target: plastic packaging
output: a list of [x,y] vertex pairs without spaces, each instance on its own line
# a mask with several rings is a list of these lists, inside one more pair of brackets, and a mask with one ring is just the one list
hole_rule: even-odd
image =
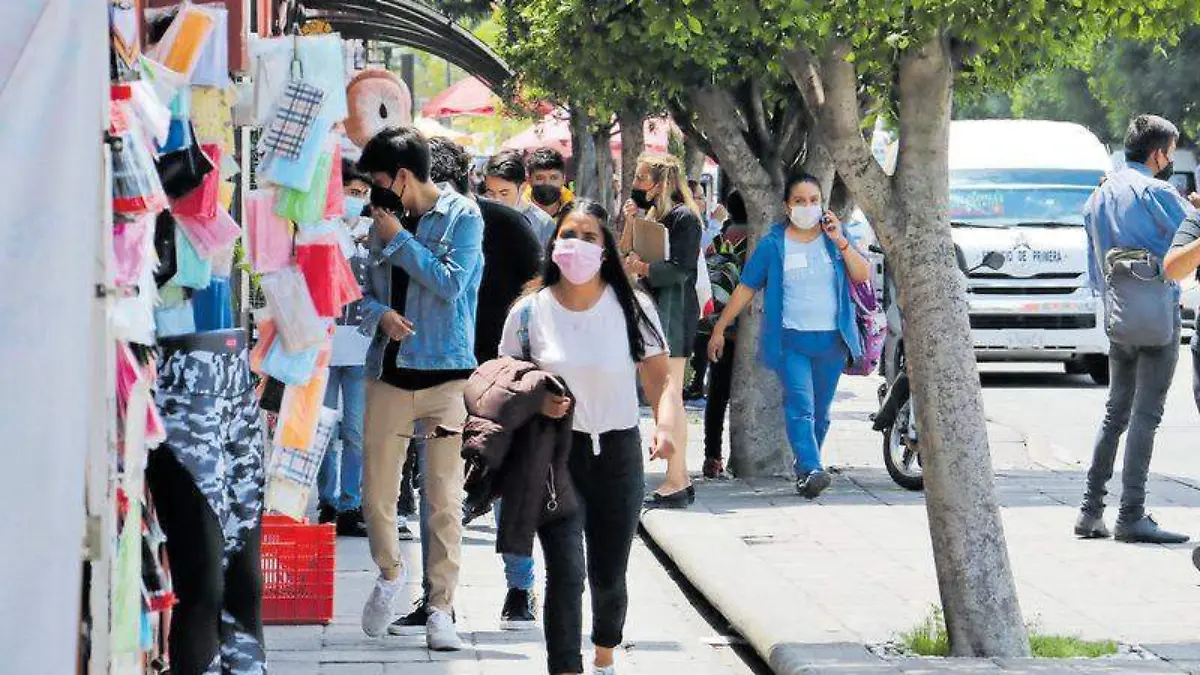
[[229,70],[229,12],[225,7],[214,5],[203,7],[214,20],[214,26],[199,55],[190,79],[193,85],[222,88],[230,85]]
[[197,217],[176,213],[177,224],[185,231],[196,250],[202,257],[210,258],[232,246],[242,232],[228,212],[218,208],[215,215],[211,218]]
[[331,318],[338,316],[345,305],[361,298],[361,292],[349,263],[337,243],[321,243],[297,247],[297,263],[303,274],[315,307],[320,316]]
[[276,215],[274,206],[275,190],[259,189],[250,192],[245,198],[248,217],[246,236],[246,247],[252,268],[255,272],[268,273],[277,271],[287,266],[291,262],[293,244],[291,225]]
[[311,223],[321,221],[324,215],[332,168],[332,155],[328,153],[322,155],[318,161],[310,188],[302,191],[284,187],[280,189],[276,210],[277,215],[299,223]]
[[203,50],[213,32],[217,22],[213,13],[196,5],[184,4],[179,9],[175,18],[171,23],[163,37],[153,49],[153,56],[167,68],[182,75],[185,81],[191,78]]
[[261,286],[284,347],[293,352],[299,352],[320,344],[327,339],[328,333],[327,323],[317,313],[302,274],[297,266],[291,266],[263,276],[261,280]]
[[115,223],[113,227],[113,247],[115,267],[114,283],[119,286],[133,286],[142,276],[142,272],[149,263],[153,249],[153,239],[155,216],[151,214],[144,214],[133,220]]
[[250,365],[251,371],[263,377],[262,365],[271,347],[276,339],[276,332],[275,323],[266,309],[255,311],[255,321],[258,333],[258,339],[250,353]]
[[178,303],[159,307],[154,312],[154,317],[156,333],[159,338],[163,338],[196,333],[196,328],[193,308],[189,299]]
[[212,274],[212,266],[211,261],[200,256],[186,234],[183,228],[177,228],[175,232],[176,244],[176,258],[177,268],[175,276],[169,281],[169,285],[195,289],[205,288],[209,284]]
[[230,244],[214,253],[211,259],[213,267],[213,275],[223,277],[232,277],[235,244]]
[[343,185],[342,158],[340,134],[338,134],[337,142],[333,143],[331,172],[327,184],[327,195],[325,201],[324,219],[341,219],[345,211]]
[[276,448],[309,449],[320,450],[312,445],[319,422],[328,381],[328,367],[320,367],[307,384],[300,386],[288,386],[285,390],[281,411],[275,435],[275,444]]
[[308,384],[313,377],[320,350],[319,346],[299,352],[289,352],[283,348],[281,341],[275,340],[269,349],[261,365],[261,369],[265,374],[291,386],[302,386]]
[[195,327],[198,332],[203,332],[230,329],[234,327],[232,308],[231,280],[227,277],[213,276],[208,286],[194,293],[192,299],[193,311]]
[[111,132],[122,141],[112,148],[112,164],[113,208],[115,212],[127,215],[137,215],[161,211],[168,202],[149,145],[132,110],[123,103],[115,103],[111,106],[112,122]]
[[206,220],[216,219],[218,211],[220,172],[216,168],[220,166],[222,154],[220,146],[213,143],[205,143],[200,145],[201,150],[210,161],[215,169],[206,173],[199,187],[172,202],[172,212],[177,216],[189,216]]

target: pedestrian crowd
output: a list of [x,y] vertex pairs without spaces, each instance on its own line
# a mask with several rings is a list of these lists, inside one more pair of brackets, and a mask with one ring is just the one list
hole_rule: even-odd
[[[723,478],[722,435],[731,391],[737,317],[760,290],[764,293],[762,361],[782,376],[788,435],[795,453],[798,492],[813,499],[831,483],[819,460],[834,391],[845,364],[862,355],[848,286],[866,280],[869,265],[824,203],[819,182],[810,176],[792,178],[779,198],[787,219],[772,229],[748,259],[747,205],[735,191],[716,203],[672,155],[645,154],[638,162],[629,200],[616,206],[577,198],[569,187],[566,161],[557,151],[503,152],[488,159],[476,181],[470,155],[453,141],[391,127],[374,136],[356,161],[341,166],[346,204],[342,242],[364,294],[337,319],[326,407],[340,409],[340,421],[318,473],[319,521],[335,524],[339,536],[365,536],[380,574],[362,610],[362,628],[369,636],[424,634],[431,650],[461,650],[454,610],[465,524],[490,511],[497,521],[497,547],[509,590],[500,614],[504,629],[531,628],[543,608],[549,673],[583,673],[582,604],[585,583],[592,597],[592,673],[615,673],[613,651],[621,642],[628,604],[625,573],[642,508],[688,508],[696,496],[686,469],[687,425],[683,396],[710,393],[705,428],[705,477]],[[409,615],[393,613],[407,578],[399,543],[413,537],[412,524],[421,532],[422,592]],[[643,476],[644,452],[667,463],[666,480],[647,495]],[[545,608],[538,607],[532,546],[539,541],[545,563]],[[638,427],[645,406],[654,420],[652,438],[643,439]],[[646,227],[662,240],[648,249],[634,230]]]

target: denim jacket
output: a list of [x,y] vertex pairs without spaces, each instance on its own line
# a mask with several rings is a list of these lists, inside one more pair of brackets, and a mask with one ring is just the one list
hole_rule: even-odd
[[482,253],[483,220],[476,204],[447,186],[441,186],[441,195],[431,210],[420,219],[415,235],[403,229],[385,246],[373,228],[369,240],[370,255],[368,277],[363,290],[361,333],[372,338],[366,361],[367,373],[376,379],[381,376],[388,337],[378,328],[382,315],[390,309],[392,265],[399,266],[410,275],[406,298],[405,316],[413,323],[415,333],[401,342],[397,360],[397,367],[420,370],[469,370],[475,368],[474,343],[478,291],[484,265]]
[[[742,271],[740,282],[757,291],[764,290],[763,318],[761,333],[760,357],[765,365],[778,372],[783,366],[783,289],[786,223],[778,223],[761,238]],[[822,236],[834,266],[838,300],[837,327],[853,361],[862,357],[862,348],[851,291],[851,284],[839,251],[829,238]]]

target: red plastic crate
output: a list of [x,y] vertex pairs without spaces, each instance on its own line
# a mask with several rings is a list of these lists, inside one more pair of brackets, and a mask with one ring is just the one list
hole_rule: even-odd
[[328,624],[332,619],[333,613],[336,535],[334,524],[318,525],[297,522],[285,516],[265,515],[263,521],[261,563],[263,582],[263,622],[267,624]]

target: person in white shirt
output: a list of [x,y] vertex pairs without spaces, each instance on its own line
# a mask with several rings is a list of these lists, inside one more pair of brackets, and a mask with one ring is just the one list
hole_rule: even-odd
[[574,406],[571,476],[584,506],[576,517],[546,525],[537,532],[544,552],[547,581],[544,616],[549,673],[583,673],[581,649],[583,583],[586,576],[591,591],[593,611],[592,641],[595,647],[594,674],[613,675],[613,650],[621,643],[628,602],[625,574],[644,496],[642,444],[639,432],[638,369],[643,373],[648,396],[659,402],[651,459],[667,459],[675,453],[673,430],[684,415],[678,383],[672,379],[665,339],[652,299],[634,290],[624,272],[606,209],[595,202],[585,199],[571,204],[560,218],[542,280],[509,312],[500,347],[500,354],[534,362],[538,367],[561,377],[570,391],[570,397],[548,396],[542,413],[558,420]]

